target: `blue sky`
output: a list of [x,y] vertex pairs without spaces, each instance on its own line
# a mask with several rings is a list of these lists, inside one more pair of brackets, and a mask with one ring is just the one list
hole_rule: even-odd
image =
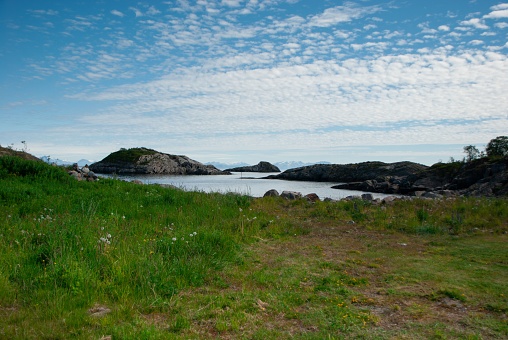
[[348,163],[373,160],[392,161],[409,160],[427,164],[463,157],[462,146],[473,144],[482,149],[492,138],[508,134],[508,2],[488,0],[390,0],[325,1],[309,0],[270,0],[82,1],[0,0],[0,145],[21,149],[25,140],[29,151],[35,155],[74,161],[84,158],[96,161],[121,148],[144,146],[168,153],[185,155],[202,162],[245,162],[301,160],[311,162],[324,160],[336,163]]

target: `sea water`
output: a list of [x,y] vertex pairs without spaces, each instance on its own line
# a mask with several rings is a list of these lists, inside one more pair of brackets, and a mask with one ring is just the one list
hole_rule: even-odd
[[[273,189],[277,190],[279,194],[283,191],[294,191],[299,192],[303,195],[314,193],[318,195],[320,199],[329,198],[338,200],[353,195],[360,195],[366,192],[337,189],[332,189],[331,187],[341,183],[335,182],[293,181],[274,179],[268,179],[262,178],[271,175],[275,175],[279,173],[256,173],[251,172],[247,173],[234,172],[230,175],[126,175],[120,175],[115,177],[122,180],[138,180],[145,184],[167,184],[172,185],[186,191],[216,192],[223,193],[231,192],[256,197],[261,197],[269,190]],[[375,198],[381,198],[388,195],[372,193]]]

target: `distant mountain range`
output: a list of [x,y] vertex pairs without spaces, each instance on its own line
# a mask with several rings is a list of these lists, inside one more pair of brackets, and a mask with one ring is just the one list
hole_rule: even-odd
[[[311,163],[307,163],[300,161],[285,161],[283,162],[270,163],[276,166],[282,171],[295,168],[312,165],[317,164],[332,164],[326,161],[322,161]],[[242,167],[252,165],[247,163],[242,162],[234,163],[209,162],[208,161],[207,165],[212,165],[219,169],[223,170],[231,168]]]
[[53,159],[47,156],[44,156],[40,158],[44,162],[53,164],[66,166],[68,165],[72,165],[75,163],[79,163],[77,164],[81,167],[85,165],[89,165],[93,163],[94,163],[94,161],[86,160],[87,159],[82,159],[77,162],[64,161],[64,160],[57,159]]

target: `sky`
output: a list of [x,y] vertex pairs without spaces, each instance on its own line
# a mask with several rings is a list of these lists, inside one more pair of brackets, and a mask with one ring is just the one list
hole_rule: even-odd
[[201,162],[249,163],[288,161],[351,163],[367,161],[412,161],[428,165],[464,157],[463,146],[475,144],[481,151],[491,139],[508,133],[508,1],[480,0],[214,0],[135,1],[123,0],[84,1],[0,0],[0,145],[69,161],[84,159],[98,161],[120,148],[145,147],[172,154],[184,155]]

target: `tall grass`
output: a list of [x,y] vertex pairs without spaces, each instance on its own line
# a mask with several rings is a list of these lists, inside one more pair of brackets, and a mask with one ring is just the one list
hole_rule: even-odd
[[[279,234],[288,233],[287,226],[279,227],[271,222],[269,217],[249,211],[252,198],[233,194],[209,194],[198,192],[188,192],[151,185],[138,185],[111,179],[102,179],[97,182],[79,182],[69,177],[63,169],[14,157],[0,157],[0,164],[0,305],[25,307],[44,306],[57,313],[64,313],[70,309],[114,301],[139,305],[143,309],[164,308],[164,303],[182,289],[201,285],[214,278],[216,272],[229,264],[241,263],[242,258],[239,245],[263,233],[262,229],[271,229],[266,233]],[[55,315],[45,315],[50,320]]]

